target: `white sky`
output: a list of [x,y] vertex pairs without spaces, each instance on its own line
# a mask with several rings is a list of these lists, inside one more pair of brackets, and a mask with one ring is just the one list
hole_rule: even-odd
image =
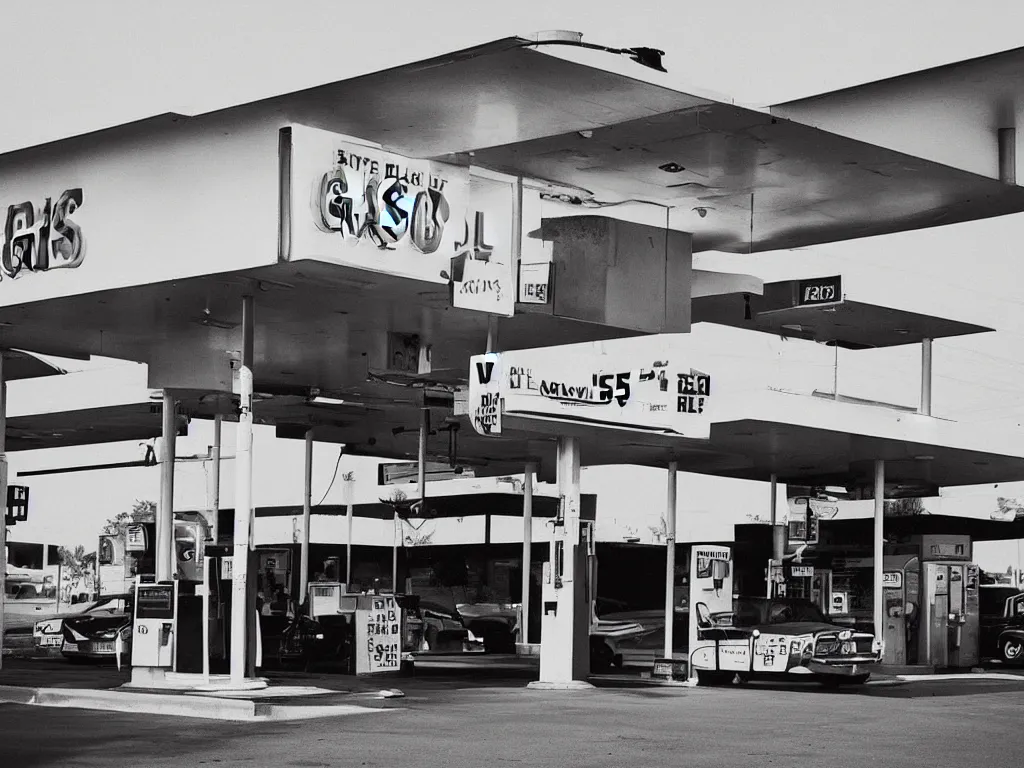
[[[584,31],[586,40],[615,46],[642,45],[665,49],[669,85],[718,91],[755,105],[777,102],[1024,45],[1024,4],[1010,0],[995,2],[936,0],[925,3],[862,2],[843,5],[812,0],[721,2],[634,0],[628,3],[523,0],[503,5],[439,0],[429,3],[283,2],[266,0],[156,3],[52,0],[46,3],[4,3],[0,63],[7,105],[0,123],[0,152],[165,112],[213,109],[356,75],[504,36],[560,27]],[[935,414],[991,425],[1024,423],[1024,284],[1017,250],[1024,234],[1024,217],[1014,217],[756,257],[701,257],[705,265],[736,265],[770,279],[800,275],[844,273],[844,288],[862,298],[989,325],[998,333],[935,343]],[[156,470],[142,469],[33,480],[33,523],[17,528],[13,538],[92,542],[98,524],[139,497],[156,498]],[[735,331],[697,328],[688,344],[715,360],[717,371],[831,386],[833,350],[767,338],[740,338]],[[918,396],[916,348],[840,354],[839,384],[842,393],[914,405]],[[758,485],[695,481],[680,484],[680,528],[687,510],[713,517],[729,511],[741,520],[760,492]],[[266,486],[256,494],[283,494],[296,503],[301,495],[301,445],[260,443],[256,474]],[[663,499],[659,472],[623,468],[601,470],[602,509],[649,508],[637,498]],[[134,447],[121,445],[12,456],[14,468],[135,459]],[[179,498],[202,501],[206,485],[199,465],[186,465],[179,478]],[[319,448],[313,488],[326,488],[334,466],[335,448]],[[1016,545],[981,550],[992,568],[1016,562]],[[210,438],[198,425],[196,438],[180,443],[179,453],[203,452]],[[988,494],[1024,495],[1020,488],[987,489]],[[346,457],[342,472],[360,463]]]

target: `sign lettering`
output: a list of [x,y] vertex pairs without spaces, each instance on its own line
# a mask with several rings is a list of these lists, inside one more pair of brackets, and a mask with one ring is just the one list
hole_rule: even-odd
[[0,271],[9,278],[17,278],[23,269],[33,272],[44,272],[52,269],[77,268],[84,260],[84,241],[80,227],[70,218],[83,203],[82,188],[65,189],[54,204],[50,198],[46,198],[41,208],[37,208],[29,201],[8,206],[5,221],[0,252]]
[[841,276],[832,277],[801,281],[798,284],[797,306],[822,304],[838,302],[842,300],[841,281]]

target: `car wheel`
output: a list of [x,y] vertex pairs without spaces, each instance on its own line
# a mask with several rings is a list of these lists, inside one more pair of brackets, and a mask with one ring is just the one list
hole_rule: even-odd
[[591,672],[595,674],[604,674],[610,671],[614,663],[615,657],[612,651],[604,641],[595,639],[591,641],[590,656],[590,664]]
[[1001,655],[1004,661],[1008,663],[1020,663],[1024,657],[1024,641],[1020,638],[1012,637],[1003,640],[1000,647]]
[[697,674],[698,686],[710,687],[722,685],[732,679],[733,673],[726,673],[711,671],[697,670]]

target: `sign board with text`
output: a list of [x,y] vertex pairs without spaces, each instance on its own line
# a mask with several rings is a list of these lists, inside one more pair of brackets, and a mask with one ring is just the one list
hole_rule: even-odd
[[710,435],[711,376],[691,368],[683,368],[663,359],[630,364],[626,360],[613,368],[607,356],[593,353],[534,349],[474,356],[470,363],[469,415],[477,432],[485,435],[500,434],[503,417],[552,419],[650,431],[706,440]]
[[799,281],[798,288],[797,306],[809,306],[836,303],[842,301],[842,295],[841,276],[833,276]]
[[291,195],[289,245],[281,257],[288,260],[312,259],[451,287],[454,307],[510,316],[514,313],[516,294],[512,228],[515,194],[512,182],[474,174],[467,168],[431,160],[411,158],[386,151],[372,142],[300,125],[292,125],[286,186]]
[[883,572],[883,581],[882,579],[883,588],[892,589],[901,589],[903,585],[903,575],[902,571]]
[[399,671],[401,666],[402,644],[402,625],[401,612],[394,595],[369,595],[358,598],[356,613],[356,674],[369,674]]

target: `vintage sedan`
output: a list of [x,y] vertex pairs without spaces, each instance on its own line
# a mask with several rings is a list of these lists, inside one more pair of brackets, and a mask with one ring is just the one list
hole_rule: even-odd
[[123,660],[130,655],[132,636],[132,613],[129,601],[124,598],[115,598],[98,610],[93,610],[102,604],[98,604],[91,609],[81,613],[63,617],[61,654],[70,659],[116,659],[119,653]]
[[113,615],[123,615],[126,611],[127,595],[104,596],[92,604],[73,606],[77,609],[72,612],[53,615],[35,621],[32,628],[34,644],[37,651],[60,651],[64,641],[64,623],[66,619],[88,615],[102,616]]
[[980,631],[981,655],[983,659],[995,658],[1006,664],[1024,664],[1024,593],[1012,587],[1001,585],[982,585],[980,592]]
[[812,602],[790,598],[769,599],[740,597],[735,599],[732,612],[711,614],[703,603],[697,603],[698,644],[690,653],[690,661],[702,681],[713,682],[739,677],[740,681],[754,677],[787,677],[806,674],[826,684],[858,684],[866,682],[881,656],[881,645],[872,634],[832,624]]

